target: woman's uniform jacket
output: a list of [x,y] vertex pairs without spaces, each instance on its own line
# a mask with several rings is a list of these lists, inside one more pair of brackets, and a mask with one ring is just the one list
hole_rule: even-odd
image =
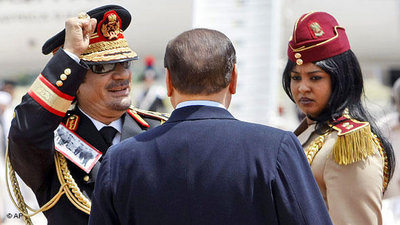
[[[374,141],[368,123],[345,119],[327,132],[326,128],[323,132],[316,132],[316,125],[312,124],[307,127],[307,123],[305,119],[294,133],[297,135],[303,147],[322,195],[328,208],[333,224],[338,225],[377,225],[382,224],[382,219],[381,212],[383,191],[388,182],[384,175],[384,155],[382,151]],[[347,155],[349,152],[358,151],[356,146],[357,132],[360,132],[363,128],[367,129],[365,133],[360,135],[368,142],[373,142],[358,149],[365,155],[360,158]],[[341,151],[334,152],[335,147],[339,148],[340,144],[342,147]],[[365,148],[371,149],[367,152]]]

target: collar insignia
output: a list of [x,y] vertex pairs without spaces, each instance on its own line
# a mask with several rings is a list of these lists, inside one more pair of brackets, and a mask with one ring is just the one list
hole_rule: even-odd
[[142,126],[148,128],[151,126],[140,116],[139,115],[136,111],[130,108],[131,109],[127,109],[129,110],[127,111],[130,116],[131,114],[131,118],[132,117]]
[[79,116],[75,115],[70,115],[72,116],[69,116],[65,124],[65,125],[68,129],[72,131],[76,131],[78,126],[79,120]]

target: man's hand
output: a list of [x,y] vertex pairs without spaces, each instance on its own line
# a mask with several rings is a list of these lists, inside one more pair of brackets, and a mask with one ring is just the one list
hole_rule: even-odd
[[91,18],[88,16],[86,17],[75,17],[67,19],[65,23],[65,30],[66,34],[65,38],[64,49],[78,56],[78,57],[88,48],[90,35],[95,31],[96,27],[97,20],[95,18]]

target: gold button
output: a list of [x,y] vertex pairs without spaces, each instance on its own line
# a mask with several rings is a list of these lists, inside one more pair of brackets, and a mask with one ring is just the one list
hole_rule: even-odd
[[301,54],[300,53],[296,53],[295,56],[296,60],[297,59],[301,58]]
[[57,86],[59,87],[63,86],[63,82],[60,80],[59,79],[56,83]]
[[65,81],[67,79],[67,75],[65,74],[61,74],[60,77],[61,80]]
[[303,60],[301,59],[297,59],[296,62],[297,65],[302,65],[303,64]]
[[84,181],[87,182],[88,182],[90,178],[89,177],[88,175],[85,175],[83,178]]
[[70,68],[66,68],[64,71],[65,76],[66,75],[70,75],[71,73],[71,69]]

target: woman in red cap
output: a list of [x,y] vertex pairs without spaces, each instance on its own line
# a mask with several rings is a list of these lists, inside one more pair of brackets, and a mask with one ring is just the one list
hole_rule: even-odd
[[370,115],[363,106],[361,100],[363,93],[363,79],[359,63],[351,49],[344,28],[339,25],[333,16],[324,12],[311,12],[300,17],[295,24],[292,38],[289,42],[288,51],[289,59],[283,74],[283,88],[287,94],[306,116],[298,128],[294,132],[300,140],[332,219],[334,225],[349,224],[356,224],[371,225],[382,224],[381,208],[382,204],[382,197],[393,172],[394,164],[393,150],[391,145],[378,129]]

